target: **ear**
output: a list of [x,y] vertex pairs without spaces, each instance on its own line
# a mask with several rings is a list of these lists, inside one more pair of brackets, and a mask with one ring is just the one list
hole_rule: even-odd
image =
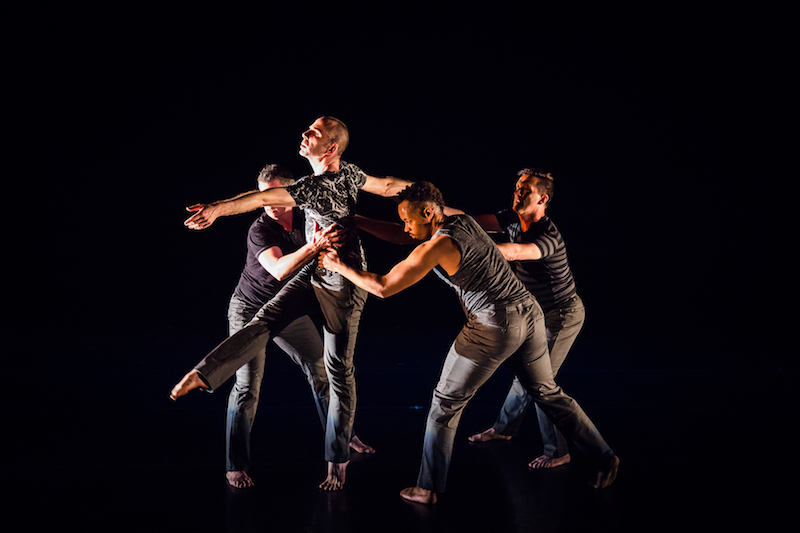
[[422,213],[425,219],[429,222],[433,219],[434,215],[434,210],[430,206],[426,206],[425,208],[424,206]]
[[338,153],[338,143],[336,142],[332,142],[326,151],[326,155],[333,156],[337,155]]
[[539,204],[546,205],[549,201],[549,196],[546,194],[545,194],[540,197]]

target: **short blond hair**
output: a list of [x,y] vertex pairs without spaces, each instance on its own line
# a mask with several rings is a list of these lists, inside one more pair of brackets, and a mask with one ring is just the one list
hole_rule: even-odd
[[343,153],[349,144],[349,128],[345,125],[343,121],[331,116],[323,116],[322,119],[330,143],[337,143],[339,154]]

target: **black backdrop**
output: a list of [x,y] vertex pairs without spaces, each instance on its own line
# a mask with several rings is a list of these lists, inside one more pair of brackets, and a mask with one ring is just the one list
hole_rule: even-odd
[[[557,15],[547,7],[465,6],[451,8],[302,6],[223,10],[215,5],[174,9],[119,5],[90,9],[33,5],[6,9],[3,75],[6,161],[2,210],[4,226],[3,414],[12,450],[3,469],[19,488],[10,507],[35,506],[28,518],[55,516],[129,517],[147,522],[160,508],[177,521],[183,510],[217,509],[221,502],[209,485],[217,479],[222,413],[224,395],[169,404],[166,392],[226,331],[225,308],[245,256],[244,236],[253,214],[222,220],[202,233],[184,229],[185,205],[228,197],[249,189],[263,164],[278,161],[302,176],[308,167],[297,154],[299,135],[318,115],[333,114],[348,123],[353,141],[345,156],[371,174],[430,180],[441,188],[447,203],[476,214],[509,206],[516,170],[531,164],[554,173],[557,188],[550,211],[568,243],[579,292],[587,305],[587,323],[560,377],[577,386],[613,439],[628,474],[617,491],[633,521],[683,520],[685,506],[734,521],[750,509],[760,522],[773,513],[762,504],[786,502],[792,447],[781,443],[794,400],[797,365],[791,342],[794,297],[791,211],[793,166],[777,166],[782,152],[791,155],[787,80],[791,67],[781,13],[683,6],[571,8]],[[429,279],[386,301],[369,298],[362,325],[359,358],[362,424],[386,451],[396,429],[379,430],[386,404],[424,406],[447,344],[463,320],[456,298],[436,279]],[[364,237],[372,271],[385,271],[409,250]],[[463,431],[480,430],[497,407],[510,375],[482,389],[484,408]],[[393,202],[364,195],[358,209],[373,216],[395,219]],[[188,465],[203,465],[179,494],[172,483]],[[273,381],[298,374],[276,360]],[[708,504],[723,493],[719,516]],[[373,463],[363,479],[385,472]]]
[[[759,214],[738,204],[757,172],[741,166],[732,174],[726,165],[756,151],[755,144],[730,144],[731,132],[742,141],[754,137],[751,119],[761,76],[772,69],[737,32],[734,20],[712,12],[580,12],[558,17],[544,12],[485,9],[481,13],[380,8],[332,14],[299,8],[273,9],[252,13],[168,12],[117,9],[92,13],[70,11],[14,12],[7,65],[12,95],[6,98],[13,161],[6,233],[10,248],[8,337],[46,322],[58,340],[129,334],[171,335],[175,329],[224,332],[224,305],[240,270],[249,215],[221,221],[199,234],[182,227],[185,205],[231,196],[252,187],[256,172],[267,162],[280,162],[302,176],[308,167],[297,154],[299,135],[318,115],[333,114],[349,124],[353,141],[345,157],[371,174],[430,180],[440,186],[448,203],[476,214],[509,206],[516,169],[532,164],[556,176],[556,193],[550,212],[567,239],[579,289],[591,312],[585,335],[603,342],[658,344],[679,364],[702,361],[739,365],[764,345],[752,312],[766,297],[783,292],[779,274],[757,259],[785,240],[764,217],[771,206],[759,201]],[[457,304],[438,284],[427,282],[392,301],[374,303],[367,320],[377,328],[388,322],[416,328],[435,320],[460,322]],[[386,270],[407,251],[366,239],[372,269]],[[364,213],[393,219],[395,206],[389,201],[365,198],[361,205]],[[767,357],[776,366],[791,364],[788,355]]]

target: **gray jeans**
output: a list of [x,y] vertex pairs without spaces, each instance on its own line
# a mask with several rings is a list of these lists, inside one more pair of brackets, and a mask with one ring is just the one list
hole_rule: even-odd
[[352,435],[356,404],[356,387],[353,357],[358,328],[367,292],[346,282],[340,290],[329,289],[312,283],[314,264],[310,263],[291,279],[272,300],[259,310],[254,318],[246,327],[229,337],[208,354],[194,367],[211,390],[216,389],[233,376],[237,370],[263,352],[271,336],[279,333],[297,318],[321,310],[325,319],[323,342],[324,346],[324,361],[329,383],[328,415],[325,436],[325,461],[337,463],[347,462],[350,457],[349,443]]
[[521,384],[536,403],[566,437],[576,444],[582,452],[598,460],[613,453],[594,425],[576,401],[565,393],[554,381],[547,345],[543,312],[535,299],[513,307],[492,309],[470,316],[447,354],[438,384],[435,388],[426,424],[422,460],[417,486],[439,493],[444,492],[456,430],[465,407],[477,391],[504,361],[510,361]]
[[[228,398],[226,417],[226,467],[228,471],[247,471],[250,466],[250,435],[259,400],[266,359],[266,352],[262,352],[236,371],[234,383]],[[272,339],[302,370],[311,388],[314,403],[324,431],[327,421],[327,410],[328,381],[323,359],[323,345],[318,329],[312,320],[306,315],[294,320]],[[245,327],[260,309],[245,302],[234,295],[230,300],[228,310],[229,335],[233,335]]]
[[[575,295],[562,305],[545,313],[545,324],[553,376],[556,376],[584,323],[585,317],[585,310],[583,302],[579,296]],[[532,399],[516,377],[515,377],[496,421],[493,426],[496,432],[508,436],[516,435]],[[568,453],[568,442],[536,404],[535,408],[540,432],[544,447],[543,454],[552,457],[560,457]]]

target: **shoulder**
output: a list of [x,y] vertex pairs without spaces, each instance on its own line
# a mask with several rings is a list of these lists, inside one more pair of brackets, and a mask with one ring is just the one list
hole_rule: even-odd
[[264,213],[255,220],[250,229],[251,234],[265,236],[273,236],[279,234],[284,231],[280,224],[272,219]]
[[248,232],[248,240],[251,246],[254,245],[258,247],[270,246],[280,239],[280,233],[282,229],[279,224],[273,221],[264,213],[260,216],[252,223]]
[[461,256],[461,250],[457,239],[453,236],[451,232],[437,232],[431,239],[420,245],[426,252],[440,258],[455,255]]
[[539,232],[542,237],[554,239],[560,239],[561,235],[559,230],[552,220],[548,217],[545,217],[540,221]]
[[367,175],[361,168],[354,164],[341,160],[339,168],[339,175],[346,179],[354,181],[359,186],[363,185],[367,179]]
[[[408,256],[404,263],[411,265],[419,265],[430,269],[438,265],[457,265],[460,260],[461,253],[455,242],[448,235],[440,235],[436,234],[430,239],[418,245]],[[447,269],[452,271],[452,267]]]

